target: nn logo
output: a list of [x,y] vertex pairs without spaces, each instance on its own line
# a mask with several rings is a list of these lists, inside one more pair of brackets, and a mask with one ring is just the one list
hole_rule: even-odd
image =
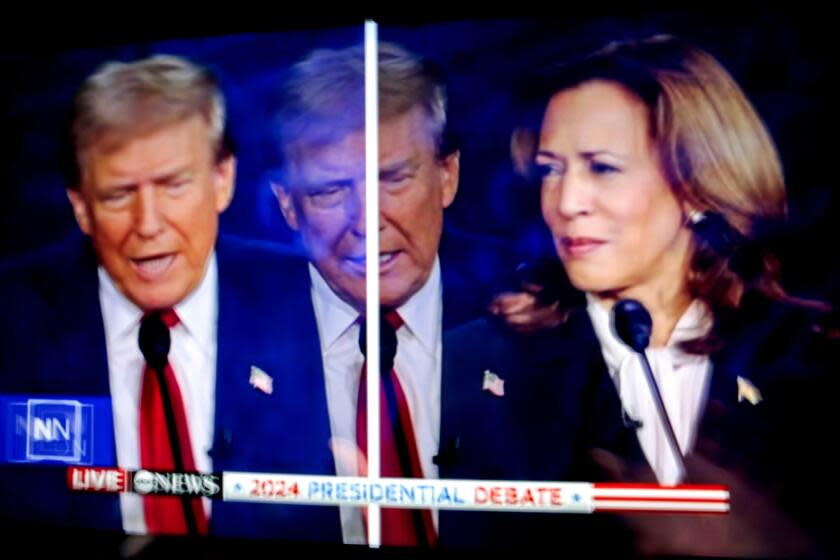
[[92,464],[93,426],[93,406],[71,399],[46,399],[34,398],[12,404],[14,419],[14,432],[12,440],[14,460],[24,462],[58,462],[70,464]]
[[31,436],[33,441],[43,441],[50,442],[63,441],[67,442],[71,441],[71,430],[70,423],[71,419],[66,414],[59,417],[54,416],[45,418],[36,417],[32,418],[32,432]]

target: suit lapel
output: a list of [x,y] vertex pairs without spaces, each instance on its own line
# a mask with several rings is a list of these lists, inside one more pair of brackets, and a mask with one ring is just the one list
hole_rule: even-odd
[[[214,449],[222,465],[229,462],[241,463],[246,456],[253,467],[262,464],[304,469],[290,472],[327,473],[333,469],[327,445],[330,434],[319,342],[307,284],[301,283],[301,271],[290,266],[281,271],[284,276],[281,284],[273,273],[280,263],[263,263],[247,262],[247,248],[233,247],[222,239],[217,248],[219,268],[219,301],[216,396],[216,433]],[[275,445],[253,445],[252,433],[272,433],[281,438],[277,441],[294,440],[302,425],[306,425],[308,437],[282,450]],[[273,387],[270,394],[250,384],[252,366],[258,368],[271,377]]]
[[771,426],[766,415],[767,403],[754,402],[744,397],[745,387],[754,387],[760,394],[764,391],[766,379],[766,367],[761,365],[757,360],[764,334],[774,325],[768,326],[773,321],[767,321],[755,328],[740,324],[737,328],[724,324],[728,332],[726,347],[710,356],[712,367],[705,410],[701,416],[694,451],[720,464],[745,464],[754,463],[766,454],[768,439],[773,437],[770,432]]
[[516,286],[515,273],[518,257],[511,247],[502,242],[483,235],[467,234],[445,225],[439,251],[443,292],[443,329],[447,330],[482,316],[486,311],[487,306],[494,295],[503,291],[509,290]]
[[[565,474],[572,458],[571,447],[578,441],[610,446],[610,438],[618,438],[620,430],[620,409],[614,387],[606,372],[595,337],[586,314],[576,314],[561,328],[529,336],[518,336],[487,318],[447,332],[444,339],[441,408],[441,454],[450,455],[457,441],[459,459],[450,466],[441,466],[441,477],[474,476],[477,469],[487,476],[554,479]],[[494,465],[501,447],[487,444],[492,440],[502,442],[507,438],[513,445],[534,451],[534,462],[529,465],[526,457],[501,467],[499,472],[486,472],[485,467]],[[481,389],[485,370],[505,379],[504,396],[499,397]],[[486,453],[485,458],[469,457],[473,447],[476,454]],[[544,441],[554,441],[558,444],[547,448]]]
[[[63,245],[55,248],[43,267],[34,268],[28,280],[41,299],[38,305],[45,315],[41,323],[45,339],[35,355],[28,358],[34,370],[30,379],[38,381],[32,389],[43,393],[55,395],[110,396],[110,390],[105,336],[98,292],[97,262],[92,247],[85,241],[69,247]],[[68,493],[66,486],[66,474],[63,469],[52,467],[48,469],[30,468],[22,469],[20,481],[23,488],[39,488],[46,493],[46,488],[56,488],[47,500],[56,511],[64,511],[65,518],[80,520],[83,525],[105,529],[120,530],[122,526],[119,502],[117,495],[93,495],[85,493]],[[32,484],[25,484],[26,476],[34,479]]]
[[44,311],[51,317],[44,321],[47,339],[45,347],[37,358],[42,388],[45,392],[108,396],[110,392],[104,329],[98,294],[97,262],[92,249],[87,242],[70,252],[50,261],[54,268],[37,269],[29,279],[43,299]]
[[[309,281],[305,263],[277,254],[254,250],[243,243],[222,239],[217,245],[219,300],[214,444],[211,453],[215,470],[300,474],[336,474],[328,445],[330,430],[319,341],[309,291]],[[337,508],[293,506],[255,506],[239,503],[221,503],[213,507],[212,531],[216,534],[271,536],[278,538],[341,541],[341,530]],[[271,379],[271,391],[251,385],[251,368],[258,368]]]
[[[444,340],[441,415],[441,454],[447,459],[440,467],[440,478],[536,480],[590,480],[591,467],[586,462],[589,447],[602,447],[620,454],[635,446],[635,434],[621,426],[618,399],[600,354],[600,349],[585,312],[579,312],[560,328],[530,336],[516,335],[489,318],[469,323],[446,333]],[[510,545],[515,534],[524,543],[531,536],[555,535],[564,525],[550,524],[543,515],[515,516],[476,512],[440,511],[440,541],[449,545],[473,545],[478,542],[496,541]],[[505,380],[503,397],[498,397],[482,389],[482,373],[489,370]]]

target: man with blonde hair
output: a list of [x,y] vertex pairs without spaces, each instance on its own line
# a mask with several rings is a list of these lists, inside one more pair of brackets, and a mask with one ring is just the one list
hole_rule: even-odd
[[[315,401],[301,408],[282,391],[297,351],[285,344],[284,330],[305,323],[307,317],[293,298],[276,295],[275,287],[289,276],[282,253],[219,235],[219,215],[229,206],[234,192],[235,158],[226,131],[225,102],[216,80],[208,70],[180,57],[161,55],[130,63],[107,63],[85,81],[76,97],[70,134],[73,154],[69,164],[67,192],[77,223],[87,239],[33,258],[4,272],[0,280],[8,299],[3,301],[0,350],[0,390],[32,405],[61,395],[60,403],[108,396],[108,405],[93,412],[112,416],[111,437],[85,439],[97,464],[135,470],[213,473],[222,471],[305,472],[320,460],[294,441],[293,431],[302,423],[323,424]],[[177,496],[70,494],[64,470],[32,467],[29,455],[2,477],[5,497],[33,489],[42,498],[3,499],[16,508],[15,517],[53,523],[77,523],[141,534],[215,534],[319,539],[326,508],[263,507],[210,501],[207,494],[218,494],[218,477],[205,478],[211,491]]]
[[[516,364],[495,374],[473,364],[494,354],[493,349],[447,332],[482,314],[492,294],[493,282],[506,270],[503,252],[486,240],[467,239],[444,226],[444,211],[453,203],[458,188],[460,155],[448,130],[445,87],[434,66],[394,44],[381,43],[378,50],[379,94],[379,227],[379,247],[381,371],[380,431],[381,473],[384,477],[527,479],[531,473],[563,468],[568,461],[566,442],[560,440],[539,457],[545,460],[543,471],[536,471],[525,454],[527,442],[540,439],[541,426],[513,414],[545,401],[544,388],[514,377]],[[284,83],[277,123],[279,153],[283,160],[273,186],[288,226],[297,231],[308,260],[309,291],[318,329],[336,472],[342,475],[364,475],[366,462],[365,351],[363,339],[366,303],[365,204],[364,52],[361,45],[338,50],[316,50],[292,68]],[[514,542],[534,519],[485,513],[382,508],[382,544],[393,546],[475,545],[487,542]],[[362,508],[342,507],[341,532],[347,543],[367,542]],[[498,531],[512,522],[516,529]],[[467,357],[477,357],[467,368]]]

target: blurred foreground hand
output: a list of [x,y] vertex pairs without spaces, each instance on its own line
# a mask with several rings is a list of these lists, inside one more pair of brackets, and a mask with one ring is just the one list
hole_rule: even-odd
[[[728,487],[730,494],[730,512],[726,514],[695,514],[641,513],[620,515],[634,532],[637,550],[642,556],[665,555],[685,555],[743,557],[799,557],[817,554],[813,543],[807,536],[782,510],[772,497],[756,488],[737,474],[727,470],[700,456],[692,455],[685,458],[686,484],[719,484]],[[598,449],[591,452],[592,458],[613,481],[656,483],[654,472],[648,465],[632,465],[610,452]]]

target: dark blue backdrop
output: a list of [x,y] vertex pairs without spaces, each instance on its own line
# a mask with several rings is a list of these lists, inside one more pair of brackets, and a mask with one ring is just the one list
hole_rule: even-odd
[[[734,74],[769,127],[782,156],[787,179],[793,232],[779,248],[786,263],[788,287],[833,298],[840,279],[840,266],[826,242],[834,238],[833,221],[840,215],[832,170],[834,101],[829,83],[833,69],[832,26],[817,14],[765,10],[640,12],[627,9],[615,16],[596,16],[579,12],[538,20],[409,21],[385,18],[379,35],[439,61],[450,81],[450,115],[462,145],[461,191],[447,216],[451,226],[516,243],[524,257],[549,251],[539,212],[537,192],[514,179],[509,161],[509,134],[520,115],[511,94],[524,77],[571,54],[590,50],[608,41],[665,32],[681,36],[710,51]],[[238,145],[239,165],[235,201],[221,221],[225,232],[283,242],[292,241],[263,176],[272,158],[266,97],[286,67],[314,47],[347,45],[361,40],[362,23],[323,28],[312,19],[283,24],[280,14],[261,21],[262,13],[229,21],[216,17],[212,25],[193,22],[185,26],[145,27],[156,19],[147,13],[125,28],[109,27],[101,19],[71,27],[44,41],[23,33],[17,44],[6,35],[0,43],[0,139],[0,258],[15,255],[76,232],[58,166],[58,141],[62,120],[76,88],[103,60],[132,59],[160,52],[186,55],[217,70],[227,95],[231,127]],[[280,31],[201,36],[249,27]]]

